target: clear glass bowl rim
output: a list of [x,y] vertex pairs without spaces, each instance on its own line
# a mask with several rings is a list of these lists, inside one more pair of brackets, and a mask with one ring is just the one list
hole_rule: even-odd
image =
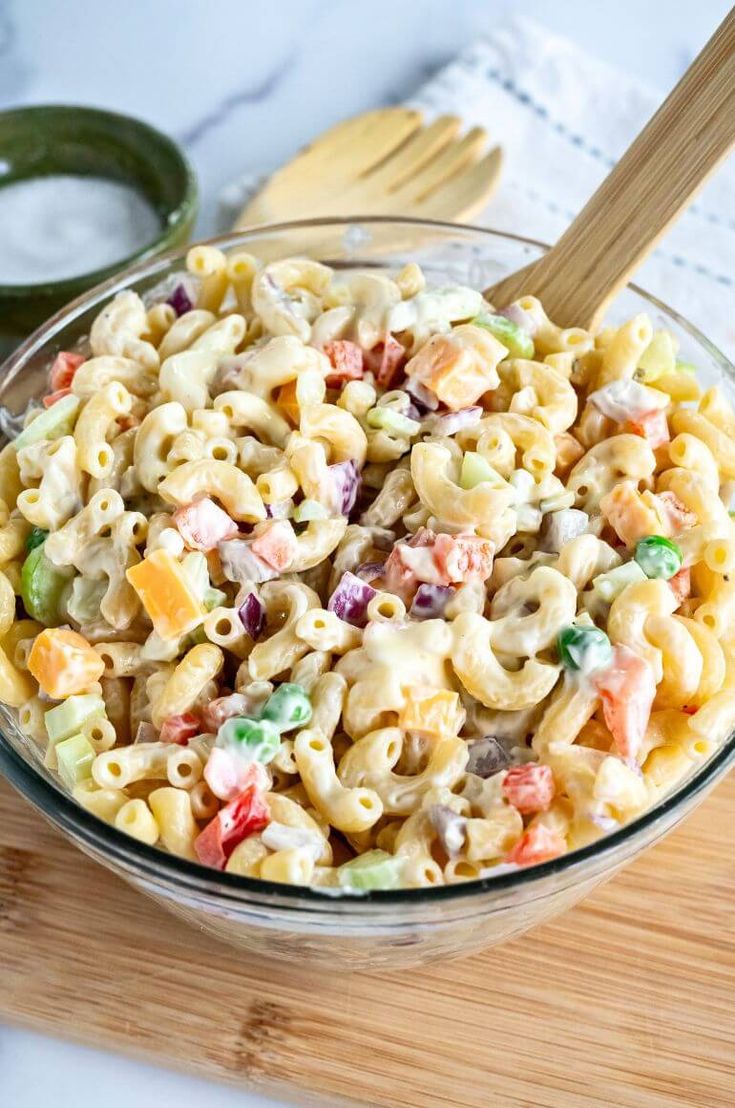
[[[600,862],[650,829],[713,785],[735,761],[735,731],[731,734],[718,751],[678,789],[636,819],[591,844],[544,863],[456,885],[362,893],[358,896],[335,896],[334,891],[286,885],[210,869],[137,841],[80,807],[72,798],[50,784],[18,753],[0,729],[0,768],[12,785],[54,824],[136,877],[160,883],[168,877],[179,890],[256,908],[357,915],[363,905],[419,907],[472,899],[476,907],[480,897],[542,884],[546,878],[563,874],[580,877],[587,862]],[[405,217],[357,216],[338,218],[318,218],[259,225],[245,231],[226,233],[203,241],[225,249],[265,235],[314,228],[350,227],[355,224],[423,228],[504,240],[546,251],[548,244],[516,234],[465,224]],[[171,263],[185,258],[188,248],[179,248],[135,264],[72,301],[29,336],[5,363],[4,380],[12,379],[30,356],[50,338],[58,326],[118,289],[167,269]],[[679,313],[637,285],[629,285],[636,294],[670,317],[698,343],[728,376],[735,376],[735,369],[724,354]]]

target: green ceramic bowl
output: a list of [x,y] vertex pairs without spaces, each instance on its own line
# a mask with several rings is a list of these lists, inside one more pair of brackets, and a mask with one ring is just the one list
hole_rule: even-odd
[[44,283],[0,286],[0,355],[10,352],[26,335],[66,303],[135,261],[148,258],[189,241],[197,210],[197,187],[194,172],[181,149],[168,137],[147,124],[130,117],[98,109],[74,106],[50,105],[23,108],[0,113],[0,166],[7,167],[0,177],[0,186],[29,178],[54,174],[70,174],[102,177],[133,186],[147,199],[160,219],[160,231],[148,244],[108,266],[71,278]]

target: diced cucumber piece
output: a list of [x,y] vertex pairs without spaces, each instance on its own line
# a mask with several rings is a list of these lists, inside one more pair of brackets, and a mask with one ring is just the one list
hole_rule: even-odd
[[338,867],[338,881],[341,887],[363,890],[387,890],[400,888],[403,859],[381,850],[371,850]]
[[72,790],[83,781],[91,777],[91,767],[96,755],[91,743],[81,734],[76,734],[58,743],[55,748],[58,766],[58,772],[68,789]]
[[530,334],[513,321],[503,316],[490,313],[483,313],[471,320],[472,324],[479,326],[487,330],[503,345],[507,348],[511,358],[533,359],[535,351],[534,343]]
[[48,710],[45,715],[45,724],[50,744],[55,744],[71,736],[80,730],[84,722],[94,716],[104,716],[106,711],[104,700],[96,694],[77,694],[69,697],[63,702]]
[[213,587],[209,587],[204,591],[203,598],[204,607],[209,611],[224,604],[227,599],[227,594],[221,590]]
[[605,602],[612,603],[623,591],[629,585],[646,579],[646,575],[635,560],[618,566],[613,569],[595,577],[592,582],[593,591]]
[[466,451],[463,457],[460,475],[460,486],[467,491],[481,483],[489,483],[496,486],[505,483],[495,469],[478,453],[471,451]]
[[665,374],[674,371],[676,360],[675,356],[676,352],[672,336],[667,331],[656,331],[640,358],[634,375],[636,380],[645,383],[651,382]]
[[375,429],[383,429],[393,434],[410,437],[418,433],[421,429],[421,424],[417,421],[413,420],[386,406],[377,406],[367,412],[366,419],[368,426]]
[[13,441],[13,445],[17,451],[34,443],[44,440],[53,440],[65,435],[70,434],[74,426],[80,403],[79,398],[71,394],[58,401],[51,407],[41,412]]
[[329,514],[327,509],[319,502],[315,500],[306,498],[293,508],[293,520],[297,523],[303,523],[311,520],[328,518]]

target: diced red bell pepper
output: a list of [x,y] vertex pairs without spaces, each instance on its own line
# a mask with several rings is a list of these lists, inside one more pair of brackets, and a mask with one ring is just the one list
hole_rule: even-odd
[[561,835],[557,832],[540,824],[536,824],[528,828],[507,855],[505,861],[520,866],[529,866],[553,859],[566,851],[566,845]]
[[251,785],[240,795],[220,810],[194,841],[194,848],[200,862],[220,870],[224,869],[227,860],[235,848],[243,839],[264,829],[270,821],[270,811],[264,795]]
[[70,388],[74,376],[77,370],[85,361],[84,355],[62,351],[55,358],[50,371],[49,383],[52,391]]
[[601,697],[605,722],[622,757],[633,759],[637,756],[644,738],[656,692],[655,675],[650,665],[632,650],[618,644],[614,649],[612,663],[593,677],[594,683]]
[[326,377],[326,385],[331,388],[339,388],[348,380],[360,379],[363,375],[364,369],[364,358],[362,348],[355,343],[347,340],[335,340],[325,344],[323,350],[333,366],[334,372]]
[[685,567],[667,581],[673,592],[678,605],[681,605],[683,601],[691,595],[691,571],[689,567]]
[[264,526],[251,545],[251,551],[273,568],[281,572],[285,571],[293,560],[298,550],[298,541],[290,521],[280,519],[271,522]]
[[189,739],[194,737],[200,733],[202,724],[198,716],[190,711],[168,717],[162,725],[159,736],[159,741],[166,743],[172,743],[180,745],[186,745]]
[[388,335],[383,343],[379,343],[369,351],[364,353],[364,366],[374,374],[377,385],[381,388],[387,390],[394,388],[402,375],[402,371],[406,361],[406,352],[402,344],[391,335]]
[[670,437],[667,419],[665,411],[658,409],[654,409],[641,415],[636,419],[627,422],[626,428],[629,432],[645,438],[652,449],[656,449],[670,441]]
[[446,579],[441,583],[450,584],[463,582],[471,578],[478,578],[483,581],[489,577],[492,571],[495,548],[493,543],[486,539],[473,535],[451,535],[437,534],[434,546],[434,560],[439,570]]
[[43,397],[43,403],[44,407],[49,408],[64,397],[71,394],[71,389],[67,387],[66,388],[62,388],[50,393]]
[[522,814],[532,814],[547,810],[553,800],[555,789],[552,771],[548,764],[528,763],[509,768],[503,783],[503,792],[508,801]]

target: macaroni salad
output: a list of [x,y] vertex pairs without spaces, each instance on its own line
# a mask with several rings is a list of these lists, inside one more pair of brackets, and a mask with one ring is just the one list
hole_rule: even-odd
[[0,455],[0,701],[17,711],[22,731],[45,749],[45,762],[81,806],[138,840],[219,870],[281,882],[355,891],[450,884],[548,860],[599,838],[651,807],[723,742],[735,724],[735,534],[728,504],[735,473],[735,415],[719,389],[703,391],[667,331],[654,331],[646,315],[598,333],[556,327],[533,296],[495,308],[468,286],[431,288],[414,262],[397,273],[338,271],[299,257],[267,264],[205,245],[189,251],[186,275],[166,300],[144,302],[133,290],[120,293],[100,312],[79,351],[59,353],[50,370],[49,392]]

